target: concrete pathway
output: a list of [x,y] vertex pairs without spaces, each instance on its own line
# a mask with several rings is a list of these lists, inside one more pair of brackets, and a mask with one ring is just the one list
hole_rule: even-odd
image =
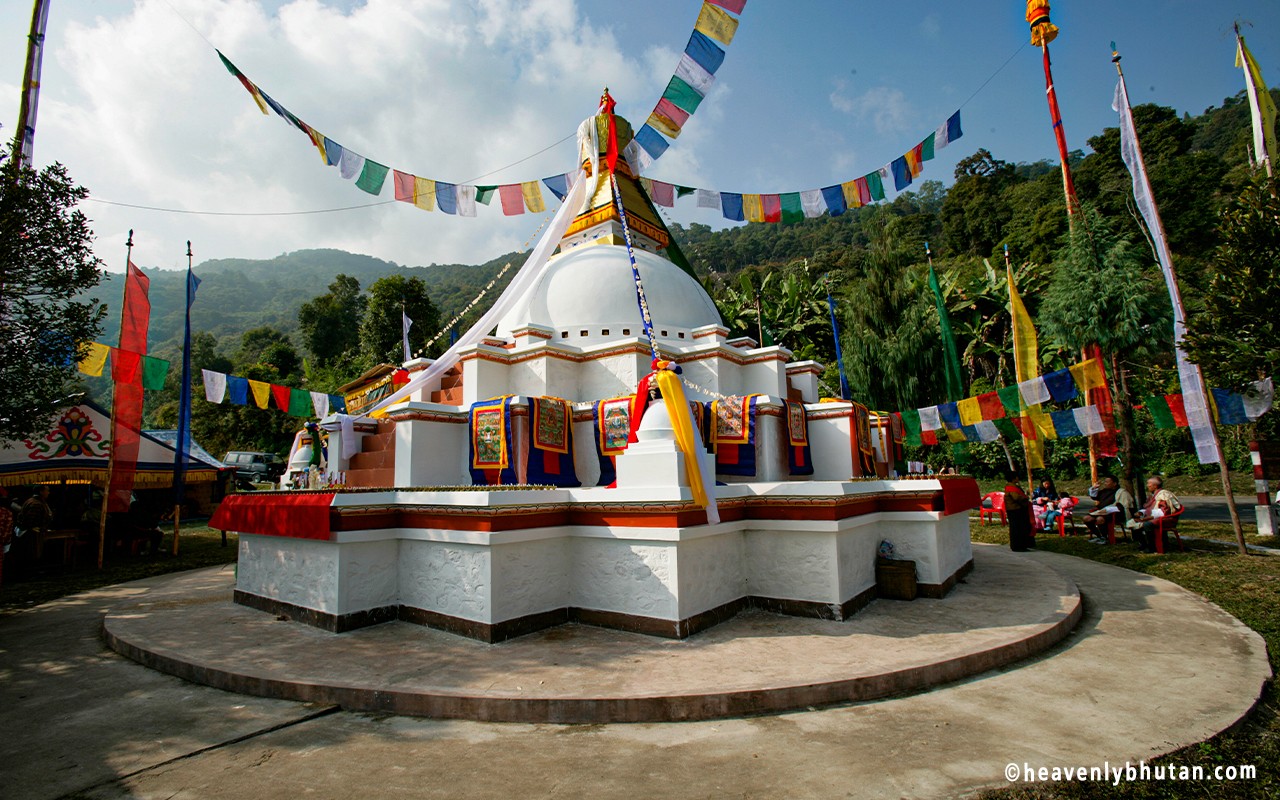
[[1058,767],[1137,761],[1202,740],[1238,721],[1252,706],[1270,672],[1262,639],[1220,609],[1164,580],[1050,552],[1024,555],[1061,572],[1077,583],[1086,600],[1083,622],[1066,640],[1040,658],[921,694],[877,702],[768,716],[696,722],[601,725],[504,724],[389,717],[242,696],[184,683],[108,653],[97,637],[101,616],[113,603],[165,586],[164,578],[94,592],[0,619],[0,724],[9,734],[0,745],[6,798],[204,798],[315,797],[320,798],[701,797],[951,797],[1005,782],[1006,765]]

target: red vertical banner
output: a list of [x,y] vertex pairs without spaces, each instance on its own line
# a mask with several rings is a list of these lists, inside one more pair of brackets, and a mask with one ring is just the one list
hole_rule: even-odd
[[1096,360],[1104,378],[1103,386],[1088,391],[1087,402],[1097,407],[1105,427],[1105,432],[1095,435],[1096,448],[1098,457],[1115,457],[1118,452],[1117,440],[1111,393],[1108,385],[1105,381],[1106,371],[1100,346],[1095,343],[1086,347],[1083,352],[1086,358]]
[[[139,449],[144,395],[140,371],[136,380],[114,384],[112,414],[112,454],[113,464],[108,495],[108,512],[127,512],[130,506]],[[149,278],[130,261],[127,266],[122,315],[119,349],[140,354],[146,354],[150,311],[149,296]]]

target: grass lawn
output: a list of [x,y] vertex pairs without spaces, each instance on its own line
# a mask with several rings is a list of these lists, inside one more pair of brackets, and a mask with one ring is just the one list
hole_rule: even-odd
[[[1207,539],[1233,540],[1230,524],[1186,522],[1179,526],[1188,550],[1159,556],[1140,552],[1131,543],[1119,542],[1114,547],[1089,544],[1084,537],[1036,536],[1038,550],[1063,553],[1115,565],[1169,580],[1209,599],[1259,633],[1266,642],[1273,674],[1280,671],[1280,555],[1237,555],[1233,548],[1214,544]],[[1280,797],[1280,697],[1274,676],[1268,683],[1258,707],[1240,727],[1149,763],[1193,767],[1200,764],[1209,775],[1215,766],[1256,765],[1259,778],[1248,782],[1123,782],[1119,785],[1066,782],[1023,785],[985,792],[979,796],[985,800],[1020,800],[1056,798],[1245,798]],[[972,540],[1008,545],[1007,529],[997,525],[981,526],[974,518]]]
[[[221,545],[221,533],[202,524],[192,524],[182,526],[178,555],[138,556],[108,554],[102,570],[96,569],[96,554],[79,554],[81,563],[72,570],[54,564],[47,558],[41,568],[28,575],[11,575],[7,564],[3,584],[0,588],[0,613],[26,608],[65,596],[101,587],[163,574],[236,562],[238,538],[233,534],[228,534],[226,548]],[[165,530],[164,549],[167,554],[172,552],[172,527]]]

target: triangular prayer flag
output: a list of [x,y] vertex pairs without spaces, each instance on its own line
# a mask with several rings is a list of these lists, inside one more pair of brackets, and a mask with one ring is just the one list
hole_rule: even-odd
[[727,45],[731,43],[736,31],[739,22],[724,11],[708,3],[704,3],[695,25],[695,30],[705,34],[713,39]]
[[389,168],[372,160],[366,159],[362,167],[360,175],[356,182],[356,186],[362,190],[375,196],[381,193]]
[[78,366],[79,371],[90,376],[101,376],[111,348],[107,345],[95,342],[90,342],[87,347],[86,356],[79,361]]

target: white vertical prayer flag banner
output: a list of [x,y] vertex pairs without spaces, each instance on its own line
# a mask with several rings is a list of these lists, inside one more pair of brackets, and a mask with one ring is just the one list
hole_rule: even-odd
[[312,400],[313,408],[318,419],[323,419],[328,415],[329,407],[329,394],[312,391],[310,394]]
[[1219,462],[1220,457],[1199,367],[1188,359],[1181,345],[1186,332],[1185,316],[1171,256],[1144,164],[1123,76],[1121,76],[1116,88],[1112,109],[1119,113],[1122,158],[1131,174],[1134,199],[1153,241],[1171,299],[1176,360],[1186,416],[1199,461],[1204,464]]

